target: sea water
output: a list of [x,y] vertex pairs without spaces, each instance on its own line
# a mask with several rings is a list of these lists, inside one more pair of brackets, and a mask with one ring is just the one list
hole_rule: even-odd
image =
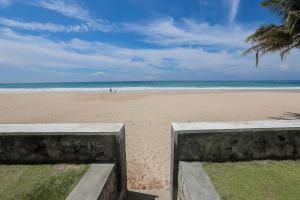
[[300,89],[300,81],[120,81],[118,82],[73,82],[51,83],[0,83],[0,93],[28,92],[40,92],[44,91],[46,92],[75,91],[110,92],[110,87],[113,92],[147,91],[167,91],[184,90],[188,91],[209,90],[296,90]]

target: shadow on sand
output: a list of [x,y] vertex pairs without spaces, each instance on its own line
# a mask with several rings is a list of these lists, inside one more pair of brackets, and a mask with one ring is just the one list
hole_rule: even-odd
[[154,200],[159,196],[148,194],[142,193],[131,191],[128,192],[127,200]]
[[268,117],[271,119],[280,120],[293,120],[300,119],[300,113],[288,112],[283,113],[281,116],[272,117]]

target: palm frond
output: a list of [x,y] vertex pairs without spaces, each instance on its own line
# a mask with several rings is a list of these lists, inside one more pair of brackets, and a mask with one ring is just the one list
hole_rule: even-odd
[[260,26],[257,30],[246,38],[246,42],[250,42],[251,47],[241,54],[246,55],[252,52],[255,52],[256,58],[256,67],[259,61],[259,57],[265,54],[269,53],[280,52],[281,59],[284,59],[289,53],[292,49],[296,48],[300,48],[300,0],[264,0],[261,5],[277,13],[281,16],[283,22],[279,25],[272,24]]
[[262,6],[267,8],[274,12],[278,13],[281,17],[286,18],[287,16],[287,11],[295,10],[299,9],[300,4],[299,0],[264,0],[261,4]]

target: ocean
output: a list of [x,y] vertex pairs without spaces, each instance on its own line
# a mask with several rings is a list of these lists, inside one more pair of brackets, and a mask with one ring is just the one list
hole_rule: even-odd
[[43,91],[48,92],[72,91],[101,92],[110,92],[110,88],[115,92],[145,91],[164,91],[187,90],[195,91],[200,90],[300,90],[300,81],[121,81],[119,82],[76,82],[54,83],[0,83],[0,93],[30,92],[39,92]]

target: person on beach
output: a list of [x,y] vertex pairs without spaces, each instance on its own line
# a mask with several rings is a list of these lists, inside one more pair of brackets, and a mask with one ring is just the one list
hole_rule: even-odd
[[110,88],[110,93],[112,93],[112,88]]

